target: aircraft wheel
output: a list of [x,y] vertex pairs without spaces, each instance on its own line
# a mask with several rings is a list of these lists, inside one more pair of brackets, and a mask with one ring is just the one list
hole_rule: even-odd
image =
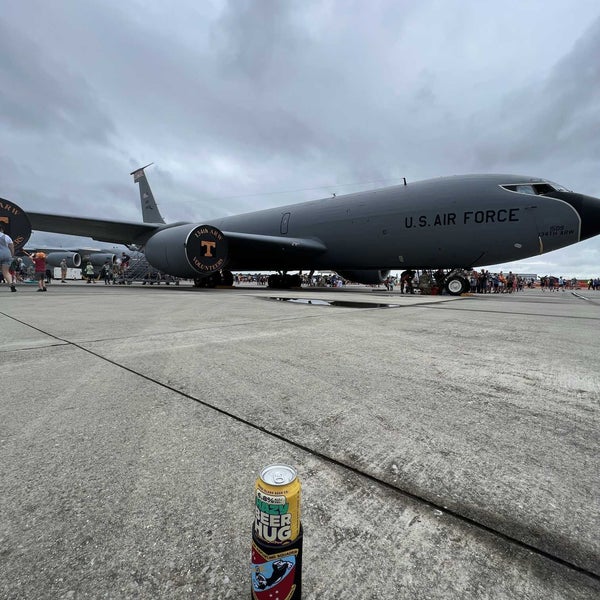
[[272,289],[285,289],[283,283],[283,277],[277,274],[273,274],[268,277],[268,287]]
[[234,277],[232,272],[224,270],[223,272],[222,270],[222,285],[227,286],[232,286],[234,281]]
[[444,286],[448,294],[456,296],[460,295],[470,288],[469,282],[465,278],[455,275],[448,278],[445,283]]
[[207,287],[213,288],[215,287],[222,284],[222,277],[221,273],[217,271],[217,272],[213,273],[206,278],[207,282],[206,288]]
[[220,272],[216,272],[204,277],[198,278],[194,278],[194,287],[203,288],[213,288],[219,285],[221,285],[222,279]]

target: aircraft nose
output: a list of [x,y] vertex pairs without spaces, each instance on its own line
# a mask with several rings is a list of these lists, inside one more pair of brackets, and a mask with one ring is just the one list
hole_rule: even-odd
[[569,203],[579,213],[581,220],[581,233],[580,240],[584,240],[600,234],[600,199],[590,196],[569,192],[568,193],[562,192],[548,195],[559,198]]
[[580,213],[582,225],[581,226],[581,240],[584,240],[600,234],[600,199],[589,196],[581,195],[581,208]]

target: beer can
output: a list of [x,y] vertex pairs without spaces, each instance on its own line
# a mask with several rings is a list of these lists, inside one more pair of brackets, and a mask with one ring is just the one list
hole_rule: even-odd
[[251,581],[251,600],[300,600],[302,589],[302,560],[303,532],[300,520],[300,483],[295,469],[286,465],[277,464],[265,467],[260,473],[255,485],[255,518],[252,530]]
[[300,498],[301,486],[295,469],[288,465],[275,464],[263,468],[255,484],[255,513],[254,532],[257,538],[270,545],[287,545],[294,541],[300,534]]

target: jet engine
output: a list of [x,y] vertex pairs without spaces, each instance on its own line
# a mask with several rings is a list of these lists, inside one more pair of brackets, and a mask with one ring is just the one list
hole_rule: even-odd
[[360,270],[338,271],[337,272],[340,276],[349,281],[369,285],[375,285],[383,283],[389,275],[390,270]]
[[88,255],[84,255],[83,262],[87,263],[89,261],[93,266],[98,267],[104,265],[107,259],[108,259],[111,264],[114,264],[116,260],[116,255],[112,253],[91,253]]
[[145,245],[145,254],[148,261],[157,270],[165,272],[177,277],[190,278],[195,279],[208,276],[224,268],[227,260],[228,252],[228,243],[223,233],[218,229],[210,225],[181,224],[162,228],[149,238]]
[[79,268],[82,262],[80,254],[76,252],[51,252],[47,254],[46,258],[46,262],[49,266],[54,267],[60,267],[61,260],[65,259],[68,268]]

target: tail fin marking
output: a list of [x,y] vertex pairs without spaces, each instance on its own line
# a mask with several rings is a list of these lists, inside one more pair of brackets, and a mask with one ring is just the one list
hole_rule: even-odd
[[130,173],[134,177],[134,182],[139,184],[140,198],[143,222],[146,223],[166,223],[160,212],[156,203],[145,173],[143,170],[154,163],[150,163]]

